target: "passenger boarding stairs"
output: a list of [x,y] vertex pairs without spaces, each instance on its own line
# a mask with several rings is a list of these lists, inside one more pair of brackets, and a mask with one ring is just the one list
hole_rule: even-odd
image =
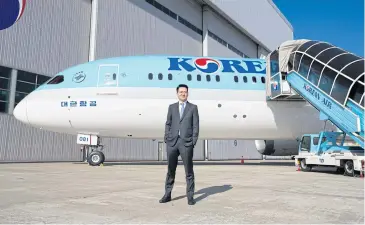
[[349,136],[364,149],[364,71],[365,63],[364,59],[344,50],[325,42],[305,40],[286,41],[276,50],[270,53],[266,58],[267,63],[266,80],[268,81],[266,90],[267,96],[267,101],[305,100],[318,110],[320,111],[321,119],[328,119],[341,130]]

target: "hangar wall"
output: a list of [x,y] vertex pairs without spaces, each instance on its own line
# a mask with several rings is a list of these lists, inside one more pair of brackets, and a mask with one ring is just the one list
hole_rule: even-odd
[[251,38],[257,41],[259,45],[263,46],[270,51],[274,50],[279,44],[287,40],[293,39],[293,27],[275,5],[272,0],[258,0],[250,1],[248,6],[248,1],[236,0],[238,1],[220,0],[204,0],[218,13],[222,15],[227,15],[231,18],[230,21],[235,25],[247,31]]
[[52,3],[48,0],[38,0],[36,1],[28,1],[25,8],[22,18],[10,28],[0,31],[0,65],[12,68],[45,75],[52,76],[59,71],[76,64],[87,62],[88,58],[90,25],[91,2],[83,0],[73,0],[71,5],[68,1],[52,1]]
[[24,124],[18,121],[11,115],[4,114],[2,113],[0,117],[0,162],[31,162],[54,161],[82,161],[83,157],[83,153],[80,149],[80,147],[75,144],[75,138],[73,135],[59,134],[52,132],[43,131]]
[[230,57],[242,57],[257,58],[257,44],[251,39],[246,35],[239,31],[231,25],[221,16],[215,13],[208,9],[204,9],[204,21],[207,25],[208,35],[208,48],[207,55],[211,56]]
[[[96,48],[95,59],[118,56],[152,54],[175,54],[179,55],[184,54],[197,56],[201,55],[202,48],[201,27],[201,18],[200,5],[187,2],[186,0],[175,1],[163,0],[154,1],[150,0],[141,0],[137,1],[133,0],[110,0],[106,1],[98,1],[98,9],[97,18],[98,22],[96,36]],[[189,21],[192,30],[180,22]]]
[[[157,54],[169,54],[203,56],[242,57],[257,57],[268,54],[270,47],[279,44],[270,42],[273,35],[266,41],[261,32],[263,24],[272,21],[270,27],[288,26],[272,11],[273,7],[264,0],[252,1],[248,7],[245,1],[229,1],[219,6],[222,2],[211,0],[204,0],[211,8],[201,6],[203,0],[181,0],[177,1],[165,0],[107,0],[98,0],[96,15],[95,40],[91,59],[128,55]],[[59,71],[71,66],[88,61],[89,57],[90,33],[93,29],[92,0],[74,0],[72,4],[59,1],[50,3],[46,0],[30,1],[21,20],[12,27],[0,33],[0,84],[7,84],[0,87],[0,102],[7,110],[0,109],[0,141],[7,144],[0,145],[0,161],[82,161],[84,156],[76,142],[76,137],[37,130],[19,123],[10,115],[14,106],[24,97],[42,83]],[[128,140],[112,138],[104,138],[106,161],[135,160],[166,160],[166,150],[163,143],[157,140]],[[208,141],[200,140],[195,150],[194,159],[199,160],[209,159],[214,160],[247,158],[254,159],[263,158],[256,150],[252,141]],[[235,7],[244,10],[259,8],[254,14],[250,13],[250,18],[238,16]],[[274,32],[282,39],[292,39],[292,33],[280,28],[282,33]],[[232,15],[231,20],[218,15],[218,11]],[[238,23],[249,32],[245,34],[236,27]],[[264,9],[267,10],[268,14],[256,13]],[[239,22],[231,22],[232,18]],[[261,27],[254,25],[260,23]],[[276,17],[271,21],[271,16]]]

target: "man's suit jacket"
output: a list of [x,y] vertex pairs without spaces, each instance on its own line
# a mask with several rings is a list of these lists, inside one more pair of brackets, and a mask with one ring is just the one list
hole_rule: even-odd
[[176,144],[179,136],[179,130],[180,132],[180,138],[184,141],[184,145],[187,147],[191,146],[195,146],[197,142],[199,134],[199,116],[198,109],[197,105],[187,102],[184,110],[183,115],[180,120],[179,102],[169,105],[167,116],[167,119],[165,125],[165,143],[172,147]]

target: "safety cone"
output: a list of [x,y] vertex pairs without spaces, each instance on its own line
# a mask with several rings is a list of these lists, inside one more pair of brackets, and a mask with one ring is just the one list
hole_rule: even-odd
[[241,158],[241,164],[244,164],[244,160],[242,155]]
[[298,159],[297,162],[297,170],[295,171],[301,171],[300,168],[300,163]]

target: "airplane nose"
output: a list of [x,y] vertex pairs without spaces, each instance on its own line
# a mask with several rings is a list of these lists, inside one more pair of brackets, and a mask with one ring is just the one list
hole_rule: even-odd
[[29,123],[27,115],[27,101],[28,100],[24,99],[18,103],[14,109],[13,114],[16,119],[22,122],[27,124]]

